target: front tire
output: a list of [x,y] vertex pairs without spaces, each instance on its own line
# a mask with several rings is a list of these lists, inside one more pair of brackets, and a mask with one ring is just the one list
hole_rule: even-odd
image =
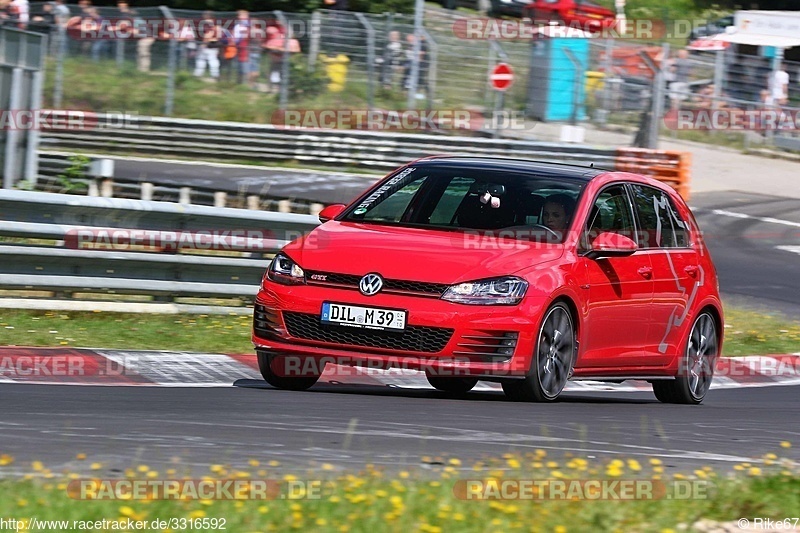
[[533,355],[528,376],[522,380],[509,380],[502,383],[503,390],[510,399],[520,401],[550,402],[557,399],[563,390],[571,373],[576,354],[575,331],[572,315],[564,303],[556,303],[549,308],[542,322],[537,339],[536,351]]
[[282,376],[276,373],[272,365],[274,360],[279,355],[268,352],[258,351],[257,354],[259,369],[266,382],[276,388],[284,390],[301,391],[306,390],[313,386],[319,379],[322,373],[309,376],[296,377]]
[[701,404],[712,383],[714,369],[718,355],[718,338],[716,322],[709,312],[704,312],[698,316],[691,329],[687,341],[686,350],[679,369],[678,374],[674,380],[662,381],[654,381],[652,385],[656,398],[663,403],[686,404]]

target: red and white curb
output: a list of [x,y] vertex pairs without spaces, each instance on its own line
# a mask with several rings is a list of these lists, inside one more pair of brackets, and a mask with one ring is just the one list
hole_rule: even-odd
[[[255,356],[251,354],[233,355],[186,352],[57,348],[0,347],[0,383],[54,384],[130,386],[216,387],[241,385],[243,380],[262,381]],[[712,386],[716,389],[789,385],[800,385],[800,354],[786,355],[754,356],[719,359]],[[328,365],[320,381],[328,385],[363,385],[418,389],[430,388],[423,373],[401,370],[381,370]],[[619,384],[585,381],[569,382],[567,391],[605,391],[628,392],[652,390],[647,382],[632,380]],[[475,390],[500,390],[499,383],[480,382]]]

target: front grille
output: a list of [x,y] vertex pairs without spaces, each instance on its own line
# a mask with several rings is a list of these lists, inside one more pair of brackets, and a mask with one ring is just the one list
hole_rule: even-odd
[[476,357],[489,361],[497,361],[510,359],[512,357],[518,341],[518,332],[484,331],[473,334],[462,335],[457,344],[458,349],[454,351],[454,355],[458,355]]
[[274,338],[281,335],[283,328],[281,327],[277,312],[259,303],[254,303],[253,328],[254,332],[258,337],[265,338]]
[[290,335],[299,339],[376,348],[417,352],[435,353],[444,349],[453,334],[454,329],[420,326],[407,326],[403,332],[394,332],[358,329],[345,326],[322,325],[318,315],[290,312],[283,312],[283,316],[287,330]]
[[[384,283],[382,292],[393,293],[411,294],[438,298],[442,296],[450,285],[443,284],[404,280],[384,279]],[[322,272],[307,272],[307,279],[309,284],[318,285],[328,285],[357,290],[362,276],[336,273]],[[325,276],[324,281],[312,278],[316,276]]]

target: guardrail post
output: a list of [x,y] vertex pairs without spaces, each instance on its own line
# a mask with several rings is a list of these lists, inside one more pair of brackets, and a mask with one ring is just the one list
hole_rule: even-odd
[[278,203],[278,212],[285,213],[290,213],[291,211],[291,203],[289,200],[283,199],[285,200],[279,200]]
[[154,187],[154,183],[144,182],[141,185],[141,200],[146,201],[152,201],[153,197]]
[[247,205],[247,209],[254,210],[260,210],[260,197],[257,195],[248,195],[246,201]]
[[192,189],[189,187],[181,187],[179,190],[179,203],[185,205],[191,204],[191,195]]
[[98,197],[100,196],[99,191],[98,184],[96,179],[93,179],[88,182],[88,185],[87,196],[94,197]]
[[105,178],[101,180],[100,189],[100,196],[107,198],[113,198],[113,191],[114,183],[111,178]]
[[312,203],[310,206],[310,214],[313,215],[317,216],[324,208],[324,204],[318,203]]
[[225,207],[227,202],[227,193],[219,191],[214,193],[214,207]]

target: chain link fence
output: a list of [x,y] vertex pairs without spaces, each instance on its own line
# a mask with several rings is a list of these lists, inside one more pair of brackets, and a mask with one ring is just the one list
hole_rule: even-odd
[[[93,111],[131,111],[145,114],[258,122],[272,122],[278,109],[301,108],[405,109],[410,101],[419,109],[466,109],[488,114],[497,109],[522,112],[536,108],[545,94],[536,88],[543,83],[541,71],[533,68],[536,42],[521,40],[464,39],[454,28],[461,14],[441,9],[427,10],[420,56],[414,57],[413,15],[359,13],[318,9],[315,13],[250,12],[249,25],[261,32],[245,40],[237,32],[238,12],[205,12],[161,7],[139,7],[125,13],[114,7],[82,8],[71,4],[69,17],[60,24],[36,19],[45,9],[45,3],[31,3],[31,28],[50,34],[49,60],[45,86],[46,104],[58,109],[66,105]],[[792,103],[800,100],[800,64],[784,62],[791,83],[784,103],[768,98],[775,64],[771,58],[729,51],[681,53],[678,48],[619,39],[589,39],[588,57],[547,72],[548,83],[579,95],[583,107],[571,116],[599,127],[622,126],[630,129],[633,144],[654,147],[659,135],[683,135],[668,119],[671,111],[706,109],[777,110],[782,113],[796,113]],[[773,132],[725,131],[734,144],[791,145],[796,133],[777,129]],[[143,28],[126,39],[90,38],[92,23],[116,25],[125,18]],[[493,67],[502,60],[514,70],[514,83],[504,95],[492,89],[488,80]],[[206,18],[216,21],[217,39],[198,34],[198,23]],[[409,82],[414,62],[418,62],[419,83]],[[416,94],[407,94],[415,84]]]

